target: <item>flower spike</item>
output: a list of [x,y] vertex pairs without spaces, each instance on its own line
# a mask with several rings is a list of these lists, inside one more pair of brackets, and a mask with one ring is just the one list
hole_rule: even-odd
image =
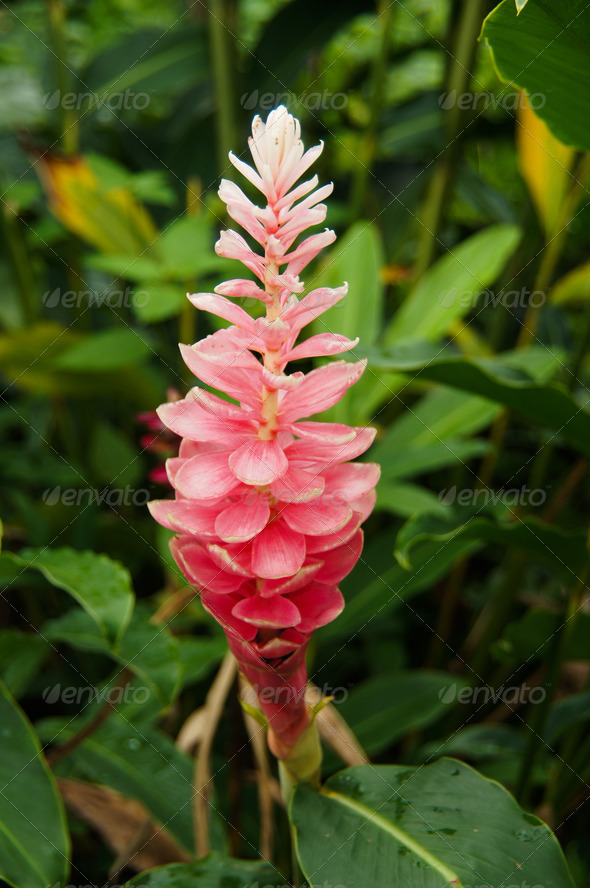
[[[308,739],[314,713],[305,700],[305,653],[312,631],[336,618],[345,604],[337,584],[352,570],[362,551],[362,524],[373,508],[379,472],[377,464],[349,462],[370,447],[375,431],[309,419],[338,402],[363,373],[366,363],[335,360],[306,373],[298,367],[287,373],[288,362],[337,355],[354,348],[357,341],[326,331],[296,343],[302,329],[345,296],[347,287],[318,289],[298,298],[305,288],[298,275],[336,237],[330,229],[296,241],[309,227],[323,224],[327,212],[323,202],[333,185],[318,187],[318,177],[296,184],[322,152],[323,144],[305,151],[298,122],[281,105],[265,121],[255,117],[249,142],[254,168],[230,153],[231,164],[265,197],[266,205],[260,208],[234,183],[222,180],[219,193],[230,215],[256,243],[254,250],[239,232],[223,230],[216,245],[217,254],[239,260],[259,281],[239,278],[218,285],[213,293],[198,293],[189,297],[195,307],[228,321],[230,326],[181,349],[186,364],[200,381],[231,398],[230,402],[196,386],[185,398],[161,406],[158,415],[167,428],[182,439],[178,457],[168,461],[168,475],[177,498],[149,503],[154,519],[177,533],[171,544],[175,559],[189,582],[199,589],[204,606],[222,626],[242,672],[257,693],[258,704],[267,721],[270,749],[290,767],[295,779],[311,779],[312,769],[302,751],[318,747]],[[252,297],[266,305],[266,317],[255,319],[231,299],[245,300]]]

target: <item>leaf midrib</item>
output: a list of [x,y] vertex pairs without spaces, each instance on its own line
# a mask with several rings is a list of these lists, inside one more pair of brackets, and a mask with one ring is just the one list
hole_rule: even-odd
[[453,888],[462,888],[462,883],[456,873],[449,868],[426,849],[401,829],[395,826],[381,815],[367,806],[340,793],[330,790],[323,790],[322,794],[353,811],[364,819],[388,834],[431,867],[437,871]]

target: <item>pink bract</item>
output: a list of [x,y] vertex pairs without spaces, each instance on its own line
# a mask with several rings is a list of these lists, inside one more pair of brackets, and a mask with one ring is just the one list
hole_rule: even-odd
[[[180,345],[185,363],[201,382],[231,398],[222,398],[201,387],[194,387],[184,399],[162,405],[157,413],[166,427],[182,439],[178,457],[167,461],[167,473],[177,498],[149,503],[154,519],[177,534],[172,543],[173,555],[188,581],[200,590],[203,604],[224,629],[244,676],[259,690],[259,703],[269,722],[269,742],[274,753],[283,759],[311,721],[302,693],[306,681],[305,652],[312,631],[338,617],[344,603],[338,585],[360,558],[363,537],[360,527],[373,508],[379,472],[377,464],[349,462],[366,451],[374,439],[374,430],[308,419],[336,404],[365,370],[365,362],[331,361],[308,372],[285,372],[288,362],[336,355],[350,350],[358,343],[327,330],[296,343],[302,329],[347,295],[347,287],[314,289],[306,295],[299,274],[321,249],[336,240],[329,229],[295,242],[306,229],[324,222],[327,208],[320,202],[332,192],[332,184],[318,188],[317,175],[299,185],[295,184],[322,152],[322,144],[304,152],[298,122],[280,106],[264,121],[255,117],[249,142],[255,169],[230,153],[230,161],[263,196],[265,207],[256,206],[236,184],[223,179],[219,191],[230,215],[262,249],[253,249],[243,236],[232,230],[222,232],[215,249],[219,255],[239,259],[259,280],[236,279],[220,284],[214,293],[200,293],[189,297],[194,306],[231,324],[193,345]],[[258,299],[266,309],[265,317],[253,318],[231,299]],[[274,687],[278,695],[262,691]]]

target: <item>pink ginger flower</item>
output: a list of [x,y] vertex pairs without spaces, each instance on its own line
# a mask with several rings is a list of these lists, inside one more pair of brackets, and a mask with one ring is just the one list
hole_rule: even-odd
[[[219,191],[230,215],[263,249],[256,253],[237,231],[223,231],[216,246],[217,254],[241,261],[259,280],[230,279],[211,292],[188,296],[195,307],[229,321],[230,326],[193,345],[180,345],[185,363],[204,384],[227,394],[229,401],[196,386],[184,399],[160,406],[158,413],[164,425],[182,439],[178,457],[167,460],[168,477],[176,493],[175,500],[150,502],[153,518],[178,534],[171,543],[174,557],[189,582],[200,589],[203,605],[221,623],[243,674],[259,692],[259,704],[268,721],[270,750],[284,760],[311,722],[311,713],[302,696],[306,685],[305,652],[311,633],[339,615],[344,603],[338,585],[357,563],[364,542],[360,527],[373,508],[379,468],[376,464],[350,462],[369,448],[376,431],[308,419],[336,404],[364,372],[365,362],[334,361],[307,372],[285,373],[288,362],[343,353],[358,343],[326,330],[295,344],[302,329],[345,296],[347,287],[317,289],[298,299],[304,288],[298,274],[336,236],[329,229],[293,244],[306,229],[324,221],[327,209],[320,201],[332,192],[332,184],[318,188],[317,176],[294,186],[322,151],[322,144],[304,152],[299,123],[280,106],[264,122],[256,116],[249,143],[256,170],[230,153],[231,163],[262,193],[267,206],[258,208],[236,184],[222,179]],[[266,316],[255,319],[230,299],[258,298],[266,308]]]

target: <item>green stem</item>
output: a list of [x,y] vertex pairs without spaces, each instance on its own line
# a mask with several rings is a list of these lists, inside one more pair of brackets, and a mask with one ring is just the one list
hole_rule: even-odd
[[535,710],[529,726],[531,730],[515,795],[524,806],[528,803],[530,788],[535,762],[545,742],[543,736],[546,721],[560,674],[562,662],[575,628],[576,622],[588,590],[587,583],[590,576],[590,559],[589,557],[580,577],[570,596],[559,627],[553,638],[547,661],[545,689],[546,693],[543,701]]
[[60,126],[61,131],[60,140],[62,150],[69,155],[77,154],[79,148],[78,123],[75,110],[64,108],[64,96],[68,93],[70,84],[70,69],[67,63],[64,29],[66,18],[66,10],[63,0],[48,0],[48,18],[50,38],[55,61],[55,81],[59,92]]
[[[574,174],[574,181],[564,200],[557,217],[553,235],[549,240],[545,247],[535,282],[534,292],[547,293],[555,275],[557,267],[568,233],[568,226],[575,214],[576,209],[585,190],[585,183],[590,173],[590,155],[583,155],[576,166]],[[517,342],[517,348],[527,347],[536,334],[542,305],[530,305],[527,311],[524,323]]]
[[[417,262],[414,271],[414,277],[418,280],[432,263],[437,252],[440,231],[447,199],[460,148],[461,138],[466,112],[460,107],[458,101],[453,103],[446,116],[446,136],[448,143],[431,180],[427,194],[422,219]],[[448,94],[459,96],[468,91],[471,81],[471,72],[477,52],[477,43],[485,12],[484,0],[463,0],[456,41],[452,54],[452,59],[447,80]]]
[[371,97],[369,122],[359,149],[359,156],[351,191],[351,212],[352,218],[357,218],[362,214],[367,182],[376,157],[380,117],[383,109],[393,4],[387,0],[380,0],[378,7],[378,20],[380,27],[380,36],[379,49],[373,64],[371,80]]
[[0,207],[0,237],[4,241],[6,254],[12,275],[19,295],[23,320],[27,325],[38,317],[40,300],[34,280],[22,233],[17,216],[3,200]]
[[545,743],[543,736],[545,726],[559,676],[564,648],[563,642],[566,625],[566,619],[564,615],[557,631],[553,636],[546,667],[546,676],[544,685],[545,695],[543,701],[537,704],[533,712],[529,725],[529,736],[515,793],[516,797],[524,808],[528,805],[535,764],[541,750]]
[[236,30],[236,17],[237,9],[235,0],[209,0],[209,12],[208,16],[211,52],[211,59],[216,107],[217,152],[219,169],[222,174],[228,166],[228,152],[235,146],[234,87],[234,70],[233,61],[236,56],[236,47],[234,37]]

